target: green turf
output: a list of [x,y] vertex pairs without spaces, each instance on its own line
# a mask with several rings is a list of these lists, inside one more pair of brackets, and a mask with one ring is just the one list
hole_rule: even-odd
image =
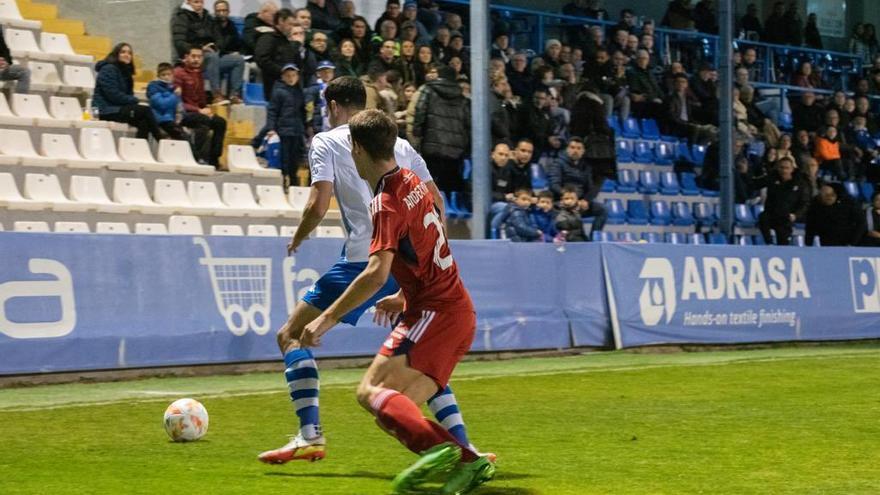
[[[672,354],[603,353],[571,357],[464,363],[452,380],[474,443],[499,455],[498,478],[476,492],[482,494],[876,494],[880,489],[880,348],[876,345],[839,345],[822,347]],[[322,414],[329,444],[326,461],[265,467],[254,459],[259,451],[282,445],[296,422],[280,373],[202,378],[166,378],[114,383],[62,385],[0,391],[0,494],[186,493],[387,494],[391,478],[415,458],[378,429],[368,414],[358,408],[352,392],[360,370],[330,370],[322,373]],[[161,426],[162,412],[171,399],[183,396],[201,399],[211,414],[210,432],[202,441],[190,444],[169,443]]]

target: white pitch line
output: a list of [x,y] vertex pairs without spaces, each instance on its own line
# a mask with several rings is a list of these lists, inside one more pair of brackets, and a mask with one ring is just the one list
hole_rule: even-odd
[[[531,377],[554,376],[568,374],[587,374],[638,371],[657,369],[723,366],[729,365],[804,360],[852,359],[878,353],[874,350],[853,353],[826,355],[800,355],[796,356],[734,359],[716,362],[639,365],[603,368],[595,367],[574,368],[561,370],[526,372],[512,372],[476,375],[454,378],[455,383],[466,381],[476,381],[514,376],[521,377]],[[75,402],[42,406],[32,406],[0,408],[0,413],[13,412],[27,412],[79,407],[88,407],[112,405],[121,403],[136,404],[158,402],[159,398],[139,399],[128,397],[107,401]],[[183,394],[203,400],[279,394],[287,393],[282,386],[277,390],[268,390],[233,392],[218,392],[205,394],[193,393]],[[354,381],[322,385],[322,389],[334,389],[351,387],[360,381]],[[169,396],[176,396],[174,392],[169,392]]]

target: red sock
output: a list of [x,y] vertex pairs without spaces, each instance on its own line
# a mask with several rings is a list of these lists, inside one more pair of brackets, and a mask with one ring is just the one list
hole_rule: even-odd
[[386,390],[376,395],[372,402],[372,407],[377,418],[377,422],[387,431],[391,433],[405,446],[414,453],[418,454],[437,445],[448,442],[456,443],[455,438],[441,426],[426,419],[417,405],[404,395],[392,390]]

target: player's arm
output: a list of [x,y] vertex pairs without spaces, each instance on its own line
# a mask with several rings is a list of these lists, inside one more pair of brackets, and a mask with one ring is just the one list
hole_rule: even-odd
[[363,304],[383,287],[388,279],[394,257],[394,252],[390,250],[382,250],[374,253],[370,256],[367,267],[352,283],[340,297],[317,318],[307,325],[303,333],[302,342],[303,346],[315,346],[320,345],[320,340],[323,334],[330,330],[342,317]]
[[304,209],[300,223],[291,241],[288,245],[288,254],[295,253],[301,244],[322,221],[329,207],[331,198],[333,194],[333,183],[326,181],[320,181],[313,183],[310,192],[310,196]]
[[426,186],[432,194],[434,198],[434,203],[438,210],[440,215],[439,216],[443,222],[445,227],[446,216],[445,212],[446,210],[446,206],[443,199],[443,196],[433,180],[426,182]]

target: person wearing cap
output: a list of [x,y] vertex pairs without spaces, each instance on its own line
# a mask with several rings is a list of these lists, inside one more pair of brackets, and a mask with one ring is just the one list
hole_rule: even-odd
[[409,0],[405,2],[403,10],[403,22],[401,26],[402,35],[406,35],[407,22],[411,22],[413,26],[415,26],[417,32],[415,40],[416,44],[428,44],[431,40],[431,35],[427,28],[419,19],[419,11],[417,1]]
[[317,83],[305,89],[306,106],[312,108],[310,120],[314,134],[329,130],[330,126],[328,116],[324,91],[328,83],[334,79],[336,66],[329,60],[322,60],[317,67]]
[[268,136],[277,135],[281,142],[281,154],[282,172],[285,178],[285,184],[290,185],[296,176],[296,170],[303,163],[305,154],[305,138],[307,125],[304,94],[299,84],[300,74],[299,67],[293,63],[283,65],[280,81],[273,86],[272,95],[268,104],[265,128],[261,132]]
[[254,60],[261,70],[264,90],[264,99],[269,100],[272,95],[272,86],[280,79],[282,68],[288,63],[296,63],[300,62],[297,48],[289,39],[291,32],[296,28],[302,31],[302,27],[298,25],[292,11],[288,9],[282,9],[274,14],[274,28],[272,32],[261,34],[257,40],[254,52]]
[[443,60],[444,63],[449,64],[449,61],[454,57],[458,57],[465,66],[469,65],[469,51],[464,46],[464,37],[460,32],[455,31],[450,34],[450,43],[445,52],[445,56]]
[[509,64],[514,51],[510,45],[510,40],[508,32],[505,30],[498,30],[493,35],[493,42],[490,49],[490,58],[497,58],[502,59],[505,65]]

